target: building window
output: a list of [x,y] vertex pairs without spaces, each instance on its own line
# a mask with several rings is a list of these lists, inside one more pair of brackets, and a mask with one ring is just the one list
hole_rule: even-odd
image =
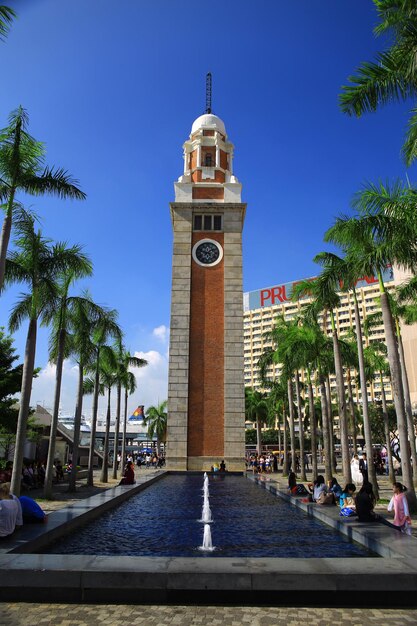
[[222,231],[222,214],[209,215],[205,215],[197,214],[194,215],[193,228],[194,231]]
[[207,167],[211,167],[213,166],[212,159],[212,155],[211,153],[207,153],[205,156],[205,166]]

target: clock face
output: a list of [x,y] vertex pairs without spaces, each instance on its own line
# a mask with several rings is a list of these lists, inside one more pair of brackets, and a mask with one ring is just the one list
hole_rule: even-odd
[[196,262],[201,265],[207,266],[211,266],[215,265],[220,262],[223,256],[223,252],[222,248],[219,243],[213,240],[205,239],[196,243],[192,251],[193,257]]

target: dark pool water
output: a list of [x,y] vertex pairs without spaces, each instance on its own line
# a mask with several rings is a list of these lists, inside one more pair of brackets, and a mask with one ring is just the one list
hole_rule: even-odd
[[211,529],[214,551],[209,553],[197,549],[202,545],[204,526],[200,521],[203,502],[203,477],[199,475],[169,475],[130,499],[114,510],[106,513],[70,536],[60,540],[43,552],[57,554],[128,555],[132,556],[227,557],[351,557],[375,556],[357,544],[349,542],[346,538],[319,521],[308,517],[302,512],[241,476],[215,476],[209,478],[210,503],[213,519]]

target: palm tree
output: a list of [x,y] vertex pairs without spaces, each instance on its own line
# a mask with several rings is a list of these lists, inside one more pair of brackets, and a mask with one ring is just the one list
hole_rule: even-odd
[[[100,379],[104,388],[106,389],[107,393],[106,427],[103,454],[103,461],[100,480],[105,483],[108,482],[109,450],[109,440],[111,416],[111,392],[112,388],[117,382],[117,376],[116,372],[117,368],[117,356],[113,350],[108,350],[102,364],[100,374]],[[116,446],[115,444],[114,454],[116,454]]]
[[122,334],[121,329],[117,322],[118,314],[116,310],[103,307],[102,306],[94,326],[91,330],[91,338],[94,355],[94,360],[91,367],[94,368],[94,377],[95,385],[93,399],[91,429],[88,466],[87,484],[92,487],[94,483],[94,455],[98,406],[98,401],[100,381],[100,371],[104,352],[104,358],[111,360],[112,356],[107,352],[112,349],[106,343],[111,339],[121,342]]
[[23,453],[25,444],[35,358],[38,320],[49,314],[50,309],[56,307],[58,296],[57,275],[70,269],[77,274],[82,273],[89,262],[88,258],[83,254],[80,246],[67,247],[63,242],[52,245],[51,241],[43,237],[40,231],[35,232],[33,219],[29,215],[25,221],[20,222],[15,243],[17,250],[9,254],[6,266],[6,284],[17,282],[28,284],[29,291],[23,294],[11,313],[9,325],[12,332],[18,329],[25,318],[29,318],[29,326],[27,335],[16,440],[11,489],[15,495],[19,495],[23,460]]
[[122,386],[124,381],[125,381],[129,366],[138,368],[147,365],[147,361],[138,357],[130,355],[124,348],[120,340],[116,346],[115,350],[117,357],[117,392],[116,413],[115,436],[115,447],[113,461],[113,479],[117,479],[117,463],[118,445],[120,425],[121,404]]
[[247,419],[256,422],[257,436],[257,452],[260,456],[262,449],[262,438],[261,433],[262,423],[267,419],[268,413],[268,405],[266,399],[266,394],[249,387],[245,387],[245,412]]
[[[334,310],[340,305],[340,298],[338,294],[339,286],[337,280],[334,275],[329,272],[323,271],[319,277],[312,281],[303,281],[297,285],[294,291],[294,298],[309,295],[313,297],[313,301],[309,306],[314,314],[318,314],[320,311],[328,312],[330,317],[337,388],[339,414],[340,436],[342,455],[342,463],[344,478],[347,483],[351,482],[351,473],[349,449],[348,436],[348,428],[343,370],[338,333],[335,321]],[[329,400],[329,428],[331,421],[331,397]],[[316,261],[320,259],[320,254],[315,259]]]
[[294,404],[294,392],[292,378],[296,366],[292,358],[291,351],[287,349],[285,342],[289,331],[296,322],[291,321],[287,321],[282,317],[277,317],[273,329],[264,333],[264,340],[272,342],[272,346],[265,349],[258,362],[260,377],[265,388],[270,387],[273,381],[269,379],[268,370],[271,366],[278,364],[282,364],[281,377],[280,375],[281,383],[285,381],[287,389],[289,416],[290,445],[291,449],[291,462],[293,471],[295,471],[296,463],[295,417]]
[[[366,448],[371,454],[372,450],[372,436],[369,417],[367,385],[364,366],[364,362],[362,330],[359,307],[355,285],[360,276],[355,271],[355,267],[349,258],[343,258],[333,253],[322,252],[315,257],[315,261],[324,266],[323,274],[329,281],[333,281],[334,289],[338,288],[351,293],[353,298],[356,333],[356,339],[357,355],[361,390],[362,410]],[[374,464],[370,463],[369,472],[369,479],[373,486],[375,496],[378,497],[378,486]],[[325,241],[328,237],[328,233],[332,232],[331,228],[325,235]],[[347,419],[346,421],[346,435],[347,433]],[[351,415],[354,417],[354,408]]]
[[[288,428],[287,417],[288,400],[286,384],[284,385],[282,380],[276,380],[272,382],[268,380],[266,383],[268,390],[268,394],[266,400],[268,411],[267,423],[271,423],[273,422],[277,424],[278,432],[279,451],[283,450],[283,475],[288,475],[288,456],[287,433]],[[283,436],[281,439],[281,433],[280,414],[282,415],[283,421]]]
[[0,132],[0,199],[3,203],[6,215],[3,224],[0,242],[0,291],[3,287],[6,257],[12,226],[13,216],[16,210],[15,196],[20,191],[28,194],[37,195],[52,194],[62,198],[85,199],[86,195],[77,187],[77,181],[72,179],[65,170],[53,167],[45,167],[44,163],[45,151],[43,144],[37,141],[27,133],[28,121],[27,111],[20,107],[12,112],[9,118],[9,126]]
[[404,482],[409,492],[410,503],[413,509],[417,509],[417,504],[408,450],[407,422],[406,418],[400,361],[390,304],[382,275],[386,266],[396,264],[409,270],[415,270],[417,263],[415,248],[412,244],[416,239],[415,208],[417,197],[417,191],[397,183],[392,186],[381,184],[377,185],[369,184],[354,197],[353,206],[358,212],[354,217],[340,217],[326,235],[326,240],[335,243],[345,250],[358,276],[368,275],[377,275],[379,283],[381,308],[385,330],[393,393],[400,444],[402,468]]
[[388,364],[386,360],[386,345],[380,342],[372,342],[364,349],[365,367],[366,376],[368,380],[373,380],[375,375],[379,375],[381,389],[382,415],[384,422],[385,445],[387,452],[387,456],[389,471],[389,478],[391,483],[395,483],[395,476],[392,458],[392,450],[390,440],[389,423],[385,389],[384,386],[384,376],[389,374]]
[[[377,55],[375,62],[364,62],[358,69],[356,75],[349,77],[349,85],[343,87],[340,97],[340,107],[344,113],[360,117],[363,113],[376,111],[379,107],[394,101],[404,101],[417,96],[417,75],[415,59],[415,53],[417,46],[417,8],[414,0],[374,0],[380,22],[374,30],[376,35],[389,34],[391,43],[390,47],[385,51]],[[403,154],[408,167],[417,156],[417,109],[415,104],[412,109],[403,149]]]
[[148,425],[148,436],[151,440],[156,435],[157,443],[158,457],[160,454],[160,444],[161,442],[165,443],[166,439],[167,421],[167,402],[166,400],[154,406],[150,406],[147,410],[144,420],[144,425]]
[[9,32],[13,19],[16,18],[16,13],[10,8],[1,4],[0,9],[0,40],[5,40]]
[[[411,459],[413,471],[413,477],[414,485],[417,486],[417,461],[416,438],[408,378],[403,345],[401,327],[401,319],[409,317],[410,311],[413,312],[413,307],[408,307],[400,304],[398,296],[391,292],[387,294],[390,305],[397,342],[398,352],[400,363],[404,399]],[[371,328],[383,324],[382,313],[378,312],[368,316],[365,323],[368,333]]]
[[74,426],[72,460],[72,469],[69,479],[69,491],[72,492],[76,490],[76,477],[79,448],[80,431],[81,423],[83,399],[83,384],[85,371],[91,367],[95,354],[95,347],[92,341],[92,334],[94,329],[98,323],[101,315],[101,309],[95,305],[88,293],[84,293],[83,298],[74,302],[68,316],[69,320],[69,325],[72,335],[70,347],[70,355],[75,360],[78,365],[78,381]]
[[50,336],[49,348],[51,362],[56,362],[55,390],[53,411],[50,429],[48,455],[45,479],[44,484],[44,497],[49,500],[52,496],[52,485],[54,466],[56,438],[61,390],[62,374],[64,359],[69,356],[68,331],[68,313],[76,299],[73,297],[69,296],[69,289],[73,282],[78,278],[92,274],[92,265],[90,261],[86,260],[85,267],[76,273],[70,269],[59,277],[57,307],[51,310],[49,315],[44,317],[44,322],[48,324],[52,323],[53,330]]
[[122,385],[124,389],[125,394],[124,401],[124,408],[123,431],[122,444],[121,457],[122,461],[120,470],[123,472],[123,465],[125,461],[126,457],[126,435],[127,421],[128,399],[129,395],[134,393],[137,387],[136,378],[134,374],[130,371],[125,371],[122,376]]

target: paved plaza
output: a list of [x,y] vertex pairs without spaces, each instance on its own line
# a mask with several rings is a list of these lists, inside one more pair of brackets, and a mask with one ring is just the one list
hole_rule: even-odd
[[310,626],[325,626],[329,625],[342,626],[355,625],[404,626],[417,624],[417,610],[403,609],[297,608],[191,606],[143,606],[121,605],[95,605],[0,603],[0,622],[2,626],[73,626],[97,626],[101,625],[114,626],[128,625],[183,626],[205,625],[216,626],[272,626],[284,624],[288,626],[306,624]]

